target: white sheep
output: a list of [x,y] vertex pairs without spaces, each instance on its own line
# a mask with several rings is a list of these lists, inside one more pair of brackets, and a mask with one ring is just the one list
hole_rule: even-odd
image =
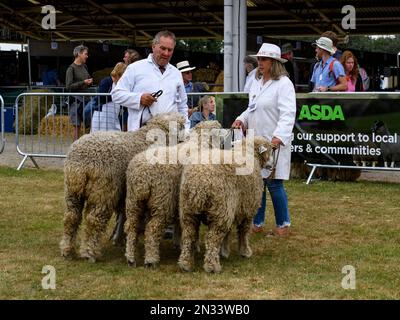
[[77,232],[82,219],[82,213],[84,206],[86,213],[86,227],[80,250],[81,256],[94,263],[101,253],[101,239],[106,229],[107,223],[114,212],[120,215],[125,216],[126,178],[126,170],[131,159],[137,154],[145,150],[155,143],[148,136],[153,135],[164,134],[167,143],[176,143],[177,137],[177,131],[183,129],[185,121],[184,117],[178,113],[167,113],[155,116],[143,127],[137,131],[131,132],[98,132],[84,136],[73,143],[65,161],[64,172],[65,201],[66,205],[64,216],[64,233],[60,245],[62,257],[70,258],[75,252],[75,245]]

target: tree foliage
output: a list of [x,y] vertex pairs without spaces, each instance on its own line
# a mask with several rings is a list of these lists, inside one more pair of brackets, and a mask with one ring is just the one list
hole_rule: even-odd
[[178,40],[176,45],[176,49],[193,52],[218,53],[222,53],[223,51],[223,41],[219,40],[207,40],[195,39],[193,40]]

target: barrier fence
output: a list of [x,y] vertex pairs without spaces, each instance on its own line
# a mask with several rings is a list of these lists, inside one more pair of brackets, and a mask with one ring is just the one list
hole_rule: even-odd
[[[292,162],[306,164],[312,168],[306,183],[311,181],[316,168],[356,169],[375,170],[400,171],[400,93],[338,93],[311,93],[309,94],[297,94],[297,111],[292,146]],[[122,116],[119,106],[114,106],[110,100],[110,94],[106,93],[22,93],[15,99],[15,127],[17,152],[24,157],[18,167],[19,171],[29,157],[38,168],[35,158],[39,157],[54,158],[64,158],[74,138],[75,128],[72,117],[72,106],[80,103],[87,106],[91,104],[104,106],[102,112],[94,113],[94,109],[90,109],[89,114],[92,121],[87,123],[83,119],[80,134],[89,132],[88,124],[91,124],[91,130],[121,130]],[[216,117],[225,129],[230,127],[236,117],[246,109],[248,104],[248,94],[242,92],[230,93],[192,93],[188,95],[188,104],[195,106],[200,96],[211,95],[216,96]],[[2,123],[2,150],[4,147],[4,132]],[[96,123],[96,114],[99,118]]]
[[0,119],[1,117],[0,124],[1,135],[0,140],[1,138],[0,145],[0,155],[3,151],[5,146],[6,141],[5,140],[5,116],[4,101],[2,96],[0,94]]
[[[106,109],[117,109],[110,101],[110,93],[39,93],[31,92],[19,94],[15,101],[15,123],[16,145],[17,152],[24,157],[16,170],[20,170],[28,158],[39,168],[35,158],[65,158],[70,146],[75,139],[80,136],[100,128],[101,122],[95,122],[94,126],[90,128],[91,121],[98,113],[100,106],[104,107],[102,114],[106,115],[103,120],[106,124],[103,130],[116,130],[108,126],[111,115]],[[111,119],[115,122],[118,118],[118,114]],[[118,105],[118,112],[120,112],[120,108]]]

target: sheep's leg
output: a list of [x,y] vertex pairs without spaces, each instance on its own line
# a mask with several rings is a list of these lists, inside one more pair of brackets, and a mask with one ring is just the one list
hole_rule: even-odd
[[206,272],[210,272],[219,273],[221,270],[219,251],[220,251],[223,241],[230,229],[232,223],[226,222],[228,221],[223,221],[223,223],[216,223],[215,221],[210,223],[208,232],[207,233],[205,241],[206,250],[204,259],[204,263],[203,267]]
[[176,219],[174,222],[174,228],[173,243],[174,247],[178,250],[180,249],[181,240],[181,236],[182,232],[181,227],[179,221],[179,219]]
[[64,215],[64,231],[62,239],[60,243],[61,255],[66,258],[71,258],[75,253],[75,245],[77,232],[82,219],[82,213],[84,205],[84,198],[70,195],[66,197],[66,209]]
[[124,226],[126,219],[125,213],[123,209],[119,209],[117,212],[116,221],[116,225],[113,231],[111,238],[112,242],[114,246],[122,246],[126,237],[124,233]]
[[225,237],[222,244],[220,251],[220,255],[224,258],[228,258],[230,254],[230,231]]
[[95,262],[97,258],[101,256],[101,242],[102,238],[105,233],[108,221],[111,219],[112,211],[106,204],[102,203],[100,204],[93,204],[87,205],[86,228],[85,232],[85,236],[82,242],[80,253],[82,257],[87,259],[91,262]]
[[159,250],[160,242],[163,235],[164,230],[166,226],[164,214],[165,214],[164,208],[159,212],[151,213],[151,217],[146,226],[145,233],[145,260],[144,262],[146,267],[154,267],[158,264],[160,259]]
[[180,256],[178,260],[178,264],[181,270],[186,272],[192,271],[194,263],[194,248],[195,244],[198,239],[199,228],[200,226],[200,221],[195,217],[188,214],[183,214],[181,220],[182,235],[181,236],[181,252]]
[[242,256],[247,258],[251,257],[252,253],[252,251],[249,244],[249,235],[252,223],[252,219],[246,219],[242,221],[242,222],[238,227],[238,238],[239,252]]
[[126,241],[126,254],[127,262],[130,267],[136,267],[136,263],[135,256],[137,247],[137,243],[139,235],[139,224],[142,217],[142,210],[135,210],[131,209],[129,202],[127,202],[126,221],[125,225]]

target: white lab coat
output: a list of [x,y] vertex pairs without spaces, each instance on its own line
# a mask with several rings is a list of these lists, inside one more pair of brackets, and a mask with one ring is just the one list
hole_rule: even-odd
[[147,93],[151,93],[163,90],[162,95],[150,106],[150,111],[153,116],[157,114],[171,112],[178,112],[185,116],[186,120],[186,129],[190,129],[190,123],[188,119],[187,95],[185,90],[181,73],[177,68],[170,64],[166,64],[166,70],[162,74],[159,68],[153,61],[152,54],[149,54],[148,58],[130,64],[115,87],[111,92],[113,102],[120,105],[127,107],[129,112],[128,121],[128,131],[134,131],[140,128],[140,119],[144,109],[140,102],[142,94]]
[[249,92],[252,85],[253,81],[256,81],[256,76],[257,68],[255,68],[248,74],[246,78],[244,87],[243,92]]
[[242,121],[246,128],[253,129],[255,134],[262,136],[271,141],[273,137],[279,138],[282,142],[276,168],[275,179],[279,179],[288,180],[290,175],[291,151],[292,132],[295,121],[296,109],[296,100],[294,86],[288,77],[284,76],[277,80],[269,80],[263,86],[263,79],[255,80],[250,88],[249,97],[249,107],[236,119]]

